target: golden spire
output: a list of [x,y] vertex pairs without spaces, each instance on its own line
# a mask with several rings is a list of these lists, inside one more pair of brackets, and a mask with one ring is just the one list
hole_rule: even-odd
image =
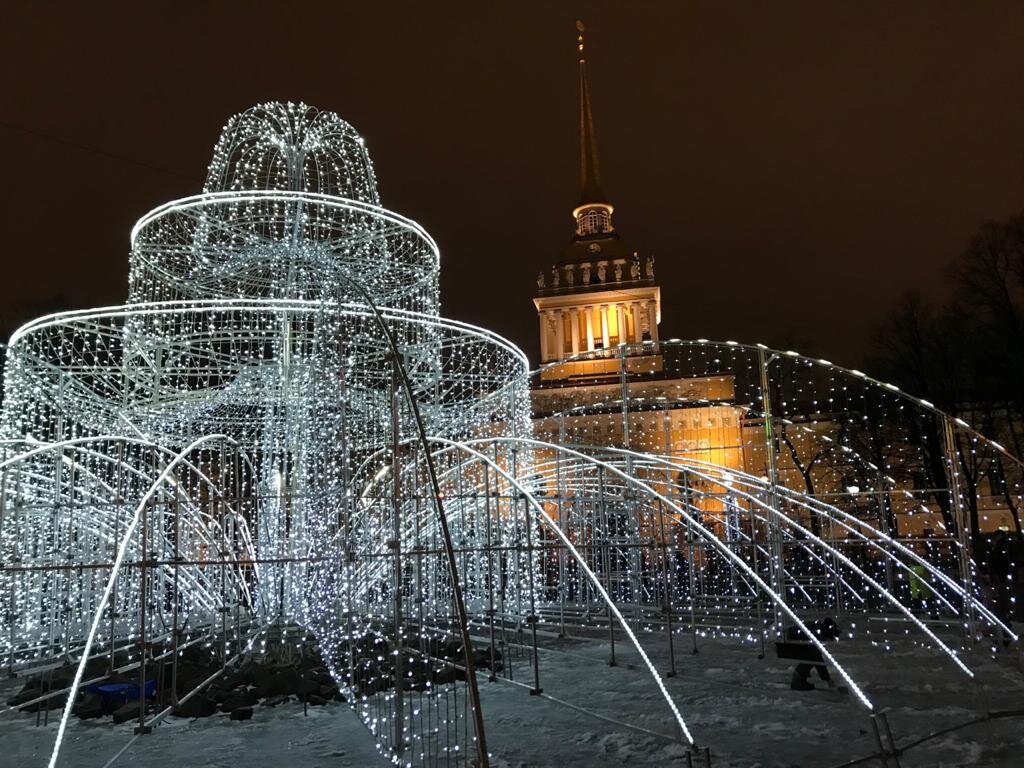
[[585,28],[582,21],[576,20],[578,64],[579,70],[580,132],[581,204],[606,202],[601,186],[595,134],[591,106],[584,53],[584,34]]

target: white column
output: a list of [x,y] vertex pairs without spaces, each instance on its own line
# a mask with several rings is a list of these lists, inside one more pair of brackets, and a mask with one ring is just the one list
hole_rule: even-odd
[[652,341],[658,342],[657,316],[656,307],[655,302],[649,302],[648,307],[650,332]]
[[564,311],[560,309],[555,315],[555,340],[556,350],[555,359],[562,359],[564,356],[564,321],[563,319]]
[[619,343],[624,345],[628,341],[626,337],[627,333],[625,314],[624,305],[618,302],[615,307],[617,313],[618,335]]
[[573,354],[578,354],[580,351],[580,341],[579,312],[577,308],[570,309],[570,325],[572,345],[572,350]]
[[548,361],[548,355],[547,334],[548,312],[538,312],[539,322],[540,344],[540,359],[542,363]]
[[632,302],[630,304],[633,322],[633,341],[638,343],[642,340],[642,336],[640,316],[640,307],[638,302]]
[[600,309],[601,325],[603,348],[607,349],[609,345],[608,322],[608,305],[601,305]]
[[593,307],[588,305],[584,309],[586,316],[587,346],[587,351],[593,351],[594,347],[593,309]]

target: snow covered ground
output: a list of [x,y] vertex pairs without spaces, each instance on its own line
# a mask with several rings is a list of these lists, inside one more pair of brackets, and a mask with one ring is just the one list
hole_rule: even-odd
[[[702,639],[694,656],[684,642],[677,645],[677,676],[665,680],[698,744],[711,747],[712,766],[828,768],[876,751],[869,713],[852,695],[825,689],[803,692],[789,690],[792,663],[770,655],[759,661],[756,648]],[[841,643],[836,653],[878,708],[886,710],[897,745],[973,718],[985,710],[1024,709],[1024,678],[1014,658],[993,661],[982,651],[969,654],[969,665],[978,673],[974,681],[937,653],[912,647],[885,653],[863,641]],[[505,766],[682,765],[683,746],[622,729],[528,695],[526,690],[485,685],[483,702],[490,724],[488,745]],[[606,667],[607,644],[583,643],[560,657],[560,663],[542,665],[541,683],[545,693],[611,717],[666,734],[673,733],[668,709],[646,672],[636,668]],[[910,750],[899,760],[903,768],[954,766],[1024,766],[1024,718],[1010,718],[959,730]],[[665,645],[647,640],[662,671],[667,668]],[[639,664],[639,659],[617,642],[618,657]]]
[[[700,639],[698,655],[689,654],[688,637],[677,642],[677,676],[665,680],[698,744],[711,747],[712,766],[828,768],[875,751],[869,715],[853,695],[824,689],[805,692],[790,691],[791,662],[769,657],[758,660],[756,648],[716,640]],[[355,714],[344,703],[310,709],[306,717],[301,704],[291,703],[276,707],[258,706],[252,721],[237,723],[221,715],[194,721],[169,718],[150,735],[137,739],[114,765],[160,768],[184,765],[243,768],[247,762],[262,766],[387,766]],[[897,745],[970,719],[987,710],[1024,709],[1024,680],[1018,658],[1005,655],[993,661],[980,646],[964,657],[978,675],[972,680],[936,651],[896,646],[887,654],[863,640],[844,641],[834,650],[879,709],[886,709]],[[526,688],[480,678],[490,748],[498,768],[686,765],[682,743],[629,730],[541,697],[531,696]],[[543,693],[601,715],[670,736],[676,735],[669,710],[638,656],[617,641],[618,667],[607,666],[608,642],[547,639],[540,654]],[[899,758],[902,768],[1024,766],[1024,718],[1005,718],[957,730],[910,749]],[[0,716],[0,767],[46,765],[60,712],[54,711],[48,727],[35,727],[35,715],[6,713]],[[69,768],[104,766],[131,738],[132,726],[72,719],[60,764]],[[667,647],[662,638],[643,638],[660,671],[667,669]],[[512,659],[512,673],[517,682],[533,682],[529,657]]]
[[[179,768],[185,766],[200,768],[238,768],[282,766],[293,768],[388,766],[388,762],[380,756],[369,733],[346,704],[333,704],[326,707],[310,707],[306,716],[301,703],[293,702],[273,707],[259,706],[252,721],[231,722],[225,714],[192,721],[170,717],[154,729],[153,733],[136,739],[113,765],[125,768]],[[101,768],[131,740],[135,723],[113,725],[108,719],[82,721],[72,718],[58,764],[66,768]],[[30,768],[47,764],[56,734],[60,711],[54,710],[47,727],[35,727],[35,715],[4,715],[0,723],[0,765],[4,768]]]

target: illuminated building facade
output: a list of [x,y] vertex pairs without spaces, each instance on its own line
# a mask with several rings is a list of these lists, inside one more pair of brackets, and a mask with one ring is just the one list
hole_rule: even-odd
[[[579,89],[580,200],[572,212],[575,233],[559,261],[537,277],[538,294],[533,300],[538,314],[542,368],[535,376],[532,397],[535,436],[545,441],[622,447],[711,463],[723,468],[745,469],[755,458],[743,449],[744,411],[734,405],[734,376],[679,376],[679,363],[670,359],[680,351],[658,341],[662,307],[661,290],[655,280],[654,255],[642,255],[624,242],[613,223],[614,207],[602,187],[582,31],[577,38]],[[721,504],[709,503],[707,511],[721,511]]]

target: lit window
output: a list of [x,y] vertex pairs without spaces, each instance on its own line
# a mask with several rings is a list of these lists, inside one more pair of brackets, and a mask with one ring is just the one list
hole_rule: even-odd
[[577,230],[579,235],[588,235],[606,232],[610,230],[610,216],[607,210],[600,208],[592,208],[583,212],[578,216],[577,225]]

